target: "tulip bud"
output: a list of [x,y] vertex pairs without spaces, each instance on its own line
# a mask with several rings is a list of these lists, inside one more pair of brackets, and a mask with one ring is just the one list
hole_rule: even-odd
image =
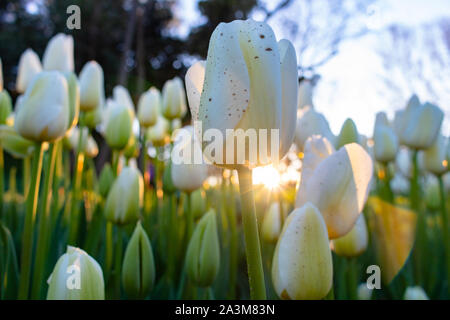
[[77,79],[76,75],[72,72],[65,72],[64,75],[66,79],[68,86],[69,111],[68,130],[72,128],[77,124],[79,116],[80,106],[80,90]]
[[140,125],[144,128],[150,127],[156,124],[161,107],[161,96],[159,90],[153,87],[147,91],[142,94],[139,100],[138,105],[138,117]]
[[129,109],[124,105],[113,103],[108,113],[107,123],[106,124],[105,137],[108,144],[111,148],[120,150],[124,149],[127,145],[129,141],[130,137],[132,133],[132,121],[133,119]]
[[78,147],[80,140],[80,130],[78,127],[74,127],[67,135],[67,142],[71,149],[76,150],[78,149],[90,158],[96,157],[98,153],[98,147],[96,142],[93,137],[89,133],[89,129],[84,126],[82,130],[81,145],[79,148]]
[[[302,183],[298,191],[296,202],[296,207],[301,207],[308,201],[317,206],[323,216],[327,226],[330,239],[334,239],[342,236],[349,232],[355,223],[366,202],[369,190],[369,185],[372,177],[373,169],[372,160],[366,151],[358,144],[352,143],[346,145],[323,160],[315,167],[309,175],[302,178]],[[332,175],[333,179],[329,179]]]
[[146,297],[153,287],[155,279],[155,268],[152,247],[149,239],[145,231],[142,227],[140,222],[138,222],[129,242],[125,252],[122,269],[122,281],[125,292],[131,299],[142,299]]
[[186,101],[184,87],[182,82],[180,78],[176,77],[175,78],[167,81],[166,82],[163,87],[162,92],[163,101],[162,106],[162,115],[166,118],[170,120],[180,117],[184,116],[186,112]]
[[98,125],[102,123],[103,117],[105,111],[103,107],[99,107],[89,111],[85,112],[82,114],[83,120],[82,118],[82,123],[87,127],[91,129],[95,129]]
[[396,155],[398,150],[398,139],[393,129],[385,125],[379,124],[378,126],[376,123],[374,133],[374,155],[376,160],[384,163],[395,160]]
[[332,247],[334,252],[340,256],[350,257],[354,257],[359,255],[363,253],[366,249],[368,244],[368,233],[364,215],[360,214],[355,224],[349,233],[339,238],[332,240]]
[[25,92],[28,85],[31,81],[33,77],[37,74],[42,71],[42,66],[39,58],[37,54],[31,49],[26,49],[22,54],[19,60],[18,71],[16,82],[16,88],[17,92],[21,93],[21,94]]
[[355,124],[352,119],[346,119],[337,138],[337,146],[336,146],[338,149],[347,144],[354,143],[359,143],[359,135]]
[[312,107],[307,106],[297,112],[297,124],[296,129],[295,142],[298,148],[303,151],[306,140],[310,137],[314,135],[319,135],[326,138],[330,142],[334,145],[335,137],[329,127],[329,125],[325,117],[321,114],[315,111]]
[[13,127],[8,126],[4,125],[0,125],[0,146],[9,153],[13,156],[17,158],[27,158],[32,154],[35,147],[35,143],[31,141],[24,138],[15,131]]
[[74,68],[74,45],[72,36],[59,33],[52,38],[48,43],[43,56],[43,70],[55,70],[63,72],[73,72]]
[[419,100],[414,95],[408,103],[406,109],[396,113],[396,119],[394,120],[394,124],[401,143],[411,148],[418,149],[427,149],[432,145],[437,137],[440,130],[444,115],[441,109],[430,103],[420,104]]
[[136,168],[130,167],[125,167],[121,172],[114,182],[108,195],[105,206],[105,215],[107,220],[119,225],[127,224],[136,221],[139,217],[143,199],[143,180],[141,174]]
[[263,220],[262,229],[262,236],[265,241],[269,243],[276,243],[280,234],[282,227],[281,220],[280,207],[278,202],[276,202],[271,204],[269,209],[266,213]]
[[103,71],[100,65],[95,61],[91,61],[86,63],[81,71],[80,76],[80,109],[83,111],[90,111],[99,107],[103,105],[104,101],[104,80]]
[[422,161],[425,169],[426,170],[436,175],[441,175],[448,171],[449,167],[448,165],[446,144],[446,140],[448,140],[447,145],[450,144],[450,140],[446,138],[439,134],[432,145],[427,149],[421,152]]
[[429,299],[427,295],[423,289],[419,286],[415,286],[413,287],[407,287],[404,294],[404,300],[429,300]]
[[208,287],[212,285],[218,273],[220,265],[220,251],[215,211],[211,208],[201,219],[195,229],[188,246],[186,256],[186,266],[187,274],[192,281],[199,287]]
[[333,270],[332,265],[332,259],[326,227],[323,219],[318,209],[310,203],[306,203],[302,208],[295,209],[288,217],[286,221],[276,247],[274,254],[272,268],[272,278],[275,290],[280,298],[285,299],[299,300],[310,299],[320,299],[326,296],[332,285]]
[[104,300],[105,296],[103,273],[99,264],[90,256],[85,251],[68,245],[66,253],[59,258],[53,271],[48,280],[49,287],[47,294],[47,300]]
[[198,189],[194,191],[190,194],[191,200],[191,209],[190,209],[194,218],[198,218],[202,216],[206,211],[206,195],[203,189]]
[[308,106],[312,108],[313,108],[312,94],[313,86],[311,80],[305,79],[300,82],[300,83],[298,91],[298,108],[301,109]]
[[134,119],[135,115],[135,111],[134,104],[128,90],[124,87],[120,85],[117,86],[113,88],[113,95],[114,101],[118,104],[120,104],[126,106],[129,110],[131,114],[133,119]]
[[36,76],[27,88],[19,109],[17,112],[14,124],[17,132],[26,138],[37,142],[52,141],[64,136],[68,128],[69,114],[68,88],[66,79],[58,72],[51,71],[49,72],[42,72]]
[[99,178],[99,192],[102,197],[106,198],[106,196],[107,196],[111,186],[114,182],[114,174],[110,164],[106,163],[103,167]]
[[367,283],[362,283],[358,286],[357,293],[358,300],[371,300],[373,289],[369,289],[367,285]]
[[0,91],[0,125],[6,124],[8,118],[12,112],[12,103],[11,98],[9,94],[6,90],[2,90],[4,91]]
[[149,128],[146,133],[147,135],[147,140],[152,142],[154,146],[161,146],[165,145],[168,141],[169,122],[163,117],[158,115],[158,119],[155,125]]

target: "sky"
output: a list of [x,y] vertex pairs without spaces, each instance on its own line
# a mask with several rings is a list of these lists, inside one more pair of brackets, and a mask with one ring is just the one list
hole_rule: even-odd
[[[416,30],[443,17],[450,17],[450,0],[379,0],[370,10],[367,14],[366,20],[367,25],[372,31],[365,36],[355,39],[347,40],[341,43],[338,54],[317,70],[321,77],[315,90],[313,99],[315,108],[326,116],[333,132],[337,134],[346,118],[352,118],[355,122],[360,133],[371,136],[376,112],[385,111],[392,120],[396,109],[403,108],[408,97],[394,103],[387,91],[383,92],[383,77],[392,76],[384,68],[376,49],[383,45],[386,40],[386,28],[393,24],[405,26]],[[178,32],[182,36],[186,36],[191,26],[202,23],[202,18],[196,8],[197,0],[181,0],[179,4],[178,11],[183,22]],[[443,94],[438,101],[434,101],[424,93],[419,92],[419,98],[423,101],[428,101],[438,104],[445,113],[443,131],[445,135],[450,135],[450,95]],[[268,21],[276,33],[280,28],[275,18]],[[275,6],[280,0],[265,0],[269,7]],[[257,21],[259,17],[256,12],[253,17]],[[286,9],[295,13],[291,7]]]

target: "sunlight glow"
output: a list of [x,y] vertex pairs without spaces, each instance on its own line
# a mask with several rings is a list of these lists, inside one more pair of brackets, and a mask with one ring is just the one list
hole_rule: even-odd
[[253,184],[258,185],[258,184],[262,184],[266,186],[267,188],[272,189],[278,187],[281,181],[281,178],[279,173],[276,168],[273,167],[273,165],[267,165],[269,166],[258,167],[253,170]]

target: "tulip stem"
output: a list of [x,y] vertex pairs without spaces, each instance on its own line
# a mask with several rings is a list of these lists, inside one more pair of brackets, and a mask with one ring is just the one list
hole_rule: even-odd
[[44,270],[46,259],[46,245],[49,232],[49,210],[50,208],[48,204],[52,194],[50,188],[52,184],[54,172],[57,147],[56,142],[50,144],[44,170],[44,180],[43,191],[39,208],[38,234],[34,270],[33,281],[31,295],[32,299],[39,299],[41,294],[41,289],[44,276]]
[[391,177],[389,169],[388,163],[383,163],[384,176],[383,181],[384,189],[386,200],[393,204],[394,201],[394,196],[390,186]]
[[243,225],[246,250],[247,264],[251,299],[264,300],[266,299],[266,293],[264,275],[259,237],[257,220],[253,195],[252,176],[252,171],[246,167],[240,165],[237,169],[239,180]]
[[115,253],[115,265],[114,269],[115,277],[114,276],[115,284],[115,295],[116,299],[120,299],[121,287],[121,276],[122,258],[123,244],[122,233],[122,229],[119,225],[117,228],[117,235]]
[[30,181],[30,156],[23,160],[23,194],[25,199],[29,198],[28,197],[28,193]]
[[28,196],[26,202],[26,209],[22,241],[21,264],[21,269],[18,296],[19,299],[23,300],[28,298],[32,258],[33,242],[33,234],[35,218],[37,206],[42,164],[43,156],[43,149],[42,142],[36,146],[34,153],[31,177],[30,187],[28,191]]
[[450,227],[448,219],[448,213],[446,207],[445,190],[443,180],[441,174],[438,178],[439,182],[440,200],[441,204],[440,205],[442,222],[443,234],[445,250],[446,261],[447,277],[447,287],[450,292],[450,236],[449,231]]
[[235,201],[234,197],[233,186],[228,179],[228,184],[226,190],[226,194],[231,197],[230,203],[226,208],[229,218],[228,218],[230,225],[230,257],[229,264],[230,262],[229,271],[230,272],[229,279],[229,299],[235,299],[236,289],[236,279],[238,263],[238,242],[237,225],[235,207]]
[[4,152],[2,147],[0,145],[0,220],[2,219],[3,213],[4,193]]

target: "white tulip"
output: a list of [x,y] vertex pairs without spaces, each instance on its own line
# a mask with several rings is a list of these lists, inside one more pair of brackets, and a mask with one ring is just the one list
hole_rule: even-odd
[[128,90],[124,87],[120,85],[113,87],[113,98],[116,103],[121,104],[125,106],[130,110],[134,120],[135,114],[135,107]]
[[86,63],[81,71],[79,79],[80,87],[80,109],[83,111],[91,111],[103,105],[105,100],[104,93],[104,77],[102,67],[95,61],[91,61]]
[[298,92],[298,108],[301,109],[307,106],[313,108],[312,93],[313,89],[313,85],[310,80],[306,79],[305,79],[300,82]]
[[320,135],[326,138],[330,142],[334,145],[335,137],[331,131],[328,123],[326,119],[322,114],[317,112],[311,107],[305,107],[297,112],[297,122],[295,138],[295,142],[297,146],[300,150],[303,150],[306,140],[313,135]]
[[366,282],[359,284],[357,291],[358,300],[371,300],[372,295],[373,293],[373,289],[369,289]]
[[161,109],[161,95],[158,89],[153,87],[141,95],[138,104],[138,117],[140,125],[144,128],[147,128],[156,124],[157,119]]
[[272,268],[272,279],[275,290],[280,298],[285,299],[299,300],[308,299],[320,299],[327,295],[332,285],[333,272],[331,252],[329,246],[329,241],[326,228],[325,223],[318,209],[310,203],[306,203],[302,208],[295,209],[288,217],[286,221],[276,247],[274,254]]
[[157,146],[161,146],[167,143],[169,140],[168,134],[170,125],[168,120],[162,116],[160,115],[159,114],[156,124],[149,128],[148,129],[146,133],[147,137],[146,138],[147,140],[152,142],[153,144]]
[[162,91],[162,112],[163,116],[170,120],[177,118],[182,118],[187,112],[185,92],[183,84],[181,79],[177,77],[174,78],[165,82]]
[[440,130],[443,119],[443,113],[440,108],[430,103],[426,103],[421,105],[417,98],[412,97],[404,110],[396,113],[396,119],[393,121],[395,126],[401,143],[411,148],[418,149],[427,149],[433,144]]
[[52,273],[47,281],[49,285],[47,296],[47,300],[104,300],[105,296],[103,272],[99,264],[90,256],[84,251],[78,248],[68,246],[66,253],[59,258]]
[[17,112],[14,125],[18,133],[28,139],[41,142],[46,141],[52,141],[64,136],[69,126],[69,111],[68,90],[67,81],[61,73],[54,71],[40,73],[35,77],[28,87],[20,103],[20,107]]
[[339,238],[332,240],[332,245],[333,251],[340,256],[351,257],[359,256],[361,254],[366,250],[368,243],[368,234],[366,222],[363,214],[360,214],[355,224],[349,233]]
[[450,145],[450,140],[439,134],[434,143],[427,149],[423,150],[420,154],[423,163],[424,169],[436,175],[441,175],[448,171],[449,167],[447,157],[447,150],[446,145]]
[[400,173],[395,173],[394,177],[392,178],[390,182],[390,186],[393,192],[397,194],[408,194],[410,189],[410,181],[404,176]]
[[372,177],[373,169],[373,165],[372,160],[368,153],[359,145],[355,143],[351,143],[346,145],[323,160],[315,167],[312,173],[308,177],[302,178],[303,181],[298,191],[296,202],[296,207],[301,207],[308,201],[314,204],[319,209],[323,216],[327,226],[330,238],[333,239],[343,236],[351,230],[363,208],[368,195],[370,182]]
[[269,208],[264,216],[261,232],[264,240],[269,243],[276,243],[279,237],[282,228],[280,206],[279,202],[273,202]]
[[187,126],[177,131],[177,132],[174,142],[171,159],[171,175],[174,186],[182,191],[191,192],[201,187],[208,176],[208,165],[203,160],[201,146],[197,139],[192,126]]
[[74,44],[72,36],[59,33],[52,38],[48,43],[43,56],[43,70],[55,70],[63,72],[73,72],[74,68]]
[[18,69],[18,73],[16,81],[16,90],[20,93],[24,93],[28,85],[31,81],[33,77],[37,74],[42,71],[42,66],[39,58],[37,54],[31,49],[26,49],[22,54],[19,61]]
[[[198,62],[189,69],[186,75],[186,86],[191,112],[194,121],[201,120],[203,130],[216,129],[223,133],[225,147],[227,139],[238,139],[245,135],[246,129],[254,129],[257,133],[261,129],[267,129],[267,141],[269,146],[271,139],[271,129],[279,130],[280,146],[278,156],[282,158],[291,145],[295,129],[295,117],[298,92],[296,58],[295,50],[290,42],[286,40],[282,40],[277,43],[272,29],[265,23],[250,20],[242,21],[238,20],[230,23],[220,23],[212,34],[206,63]],[[246,162],[251,162],[246,147],[242,150],[237,150],[234,160],[245,158]],[[258,158],[253,165],[269,164],[270,160]],[[223,155],[223,160],[228,158],[225,149]],[[273,151],[266,156],[274,158]],[[232,133],[226,129],[235,129]],[[209,159],[217,163],[217,159]],[[236,131],[243,128],[242,132]]]
[[374,155],[376,160],[384,163],[395,160],[396,155],[398,150],[398,139],[393,129],[387,125],[384,121],[376,121],[373,138],[374,140]]
[[429,300],[428,296],[427,295],[423,289],[419,286],[415,286],[413,287],[407,287],[404,294],[404,300]]
[[[98,155],[98,147],[96,142],[93,137],[89,133],[88,127],[83,127],[81,143],[81,151],[87,155],[88,157],[93,158]],[[80,130],[78,127],[73,127],[67,134],[67,139],[70,146],[73,150],[77,150],[79,142],[79,138]]]

